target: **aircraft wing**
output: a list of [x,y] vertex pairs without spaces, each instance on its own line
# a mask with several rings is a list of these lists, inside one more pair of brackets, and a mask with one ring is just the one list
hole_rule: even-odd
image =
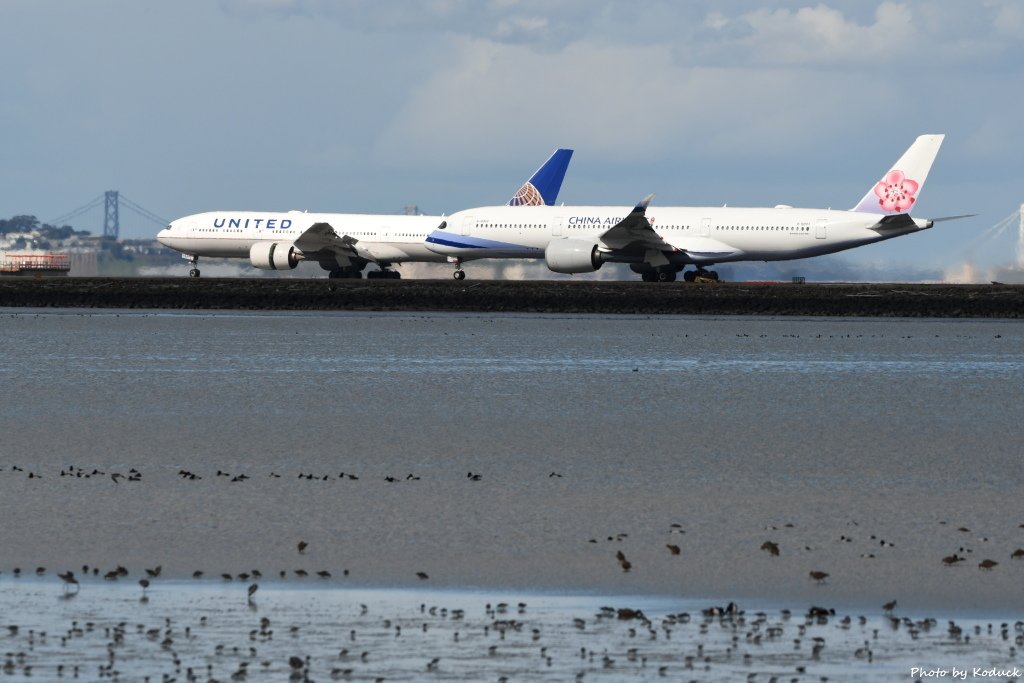
[[357,252],[355,246],[358,240],[348,235],[339,236],[329,223],[319,222],[314,224],[299,236],[293,243],[302,253],[309,253],[321,251],[330,251],[336,253],[342,253],[347,256],[356,256]]
[[641,253],[645,255],[645,260],[653,265],[662,265],[670,261],[666,254],[677,253],[685,253],[697,262],[708,262],[739,254],[738,250],[717,240],[706,237],[692,236],[676,238],[670,243],[655,232],[646,216],[646,209],[654,195],[643,198],[630,214],[599,237],[600,243],[609,250],[630,253]]
[[655,195],[651,194],[640,201],[628,215],[608,230],[598,237],[600,242],[610,250],[619,251],[638,251],[645,252],[649,250],[664,251],[674,251],[673,247],[663,240],[653,229],[646,216],[646,209]]

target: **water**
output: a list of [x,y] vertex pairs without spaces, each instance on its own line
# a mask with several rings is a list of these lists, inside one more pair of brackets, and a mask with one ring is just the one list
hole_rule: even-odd
[[[187,314],[18,310],[0,318],[2,400],[0,570],[128,565],[133,571],[161,564],[170,578],[245,572],[331,571],[333,586],[370,587],[418,586],[417,571],[434,587],[771,600],[796,607],[810,602],[871,609],[895,597],[910,608],[993,611],[1021,608],[1024,562],[1009,558],[1024,542],[1020,423],[1024,401],[1024,325],[1018,322],[587,316],[356,314]],[[110,481],[111,472],[141,471],[141,481]],[[768,539],[781,545],[779,558],[758,549]],[[808,580],[812,569],[830,573],[824,585]],[[967,559],[953,568],[940,561],[953,552]],[[976,566],[987,557],[1000,562],[991,572]],[[73,466],[95,477],[59,476]],[[619,550],[632,566],[623,572]]]
[[[40,580],[8,580],[0,594],[0,608],[7,620],[0,636],[5,651],[4,680],[201,680],[385,680],[389,681],[462,680],[569,681],[573,680],[632,681],[677,680],[723,681],[780,679],[848,681],[920,679],[914,667],[1012,670],[1024,637],[1024,624],[958,619],[954,627],[921,615],[894,620],[883,616],[839,615],[823,618],[772,611],[710,617],[701,614],[708,605],[665,598],[630,599],[611,596],[566,596],[399,590],[304,590],[266,583],[248,601],[244,584],[163,582],[147,588],[86,581],[76,595]],[[637,616],[619,610],[641,610]]]

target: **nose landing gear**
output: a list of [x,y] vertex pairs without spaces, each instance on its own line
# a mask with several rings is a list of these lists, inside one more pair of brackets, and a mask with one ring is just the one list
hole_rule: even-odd
[[465,279],[466,275],[462,268],[461,264],[461,260],[459,257],[455,257],[449,256],[446,261],[455,265],[456,269],[453,274],[454,279],[460,281]]

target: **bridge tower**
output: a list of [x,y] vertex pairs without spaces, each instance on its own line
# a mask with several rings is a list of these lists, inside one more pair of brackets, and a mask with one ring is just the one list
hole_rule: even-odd
[[1018,249],[1018,267],[1024,270],[1024,204],[1022,204],[1020,208],[1020,221],[1019,226]]
[[103,236],[106,238],[118,239],[119,233],[119,193],[115,190],[105,192],[105,211],[103,231]]

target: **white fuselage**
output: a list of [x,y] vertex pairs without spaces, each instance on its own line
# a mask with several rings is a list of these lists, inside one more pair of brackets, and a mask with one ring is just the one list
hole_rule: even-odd
[[[710,264],[737,261],[767,261],[805,258],[852,248],[931,227],[931,221],[919,219],[898,229],[876,230],[882,215],[831,209],[695,207],[650,207],[646,214],[655,232],[677,252],[672,259],[676,263]],[[447,218],[445,230],[435,230],[428,239],[429,248],[439,254],[467,259],[482,258],[542,258],[550,241],[565,238],[598,242],[600,237],[630,213],[632,207],[567,206],[510,208],[496,206],[460,211]]]
[[[157,235],[157,239],[166,246],[192,256],[234,258],[248,258],[253,245],[259,242],[293,242],[315,223],[329,223],[339,236],[349,236],[357,240],[353,248],[363,258],[380,263],[397,263],[410,261],[444,262],[445,257],[427,249],[423,239],[445,219],[435,216],[422,216],[287,212],[218,211],[190,215],[174,221]],[[314,255],[303,254],[303,258],[318,258]]]

